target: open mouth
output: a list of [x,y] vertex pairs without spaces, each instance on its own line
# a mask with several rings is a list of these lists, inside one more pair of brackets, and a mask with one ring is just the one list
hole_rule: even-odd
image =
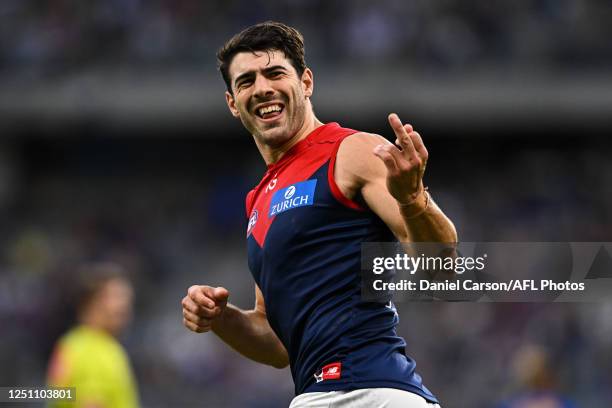
[[279,103],[273,103],[275,104],[270,104],[260,107],[255,110],[255,114],[260,118],[264,120],[273,119],[281,115],[284,109],[284,105]]

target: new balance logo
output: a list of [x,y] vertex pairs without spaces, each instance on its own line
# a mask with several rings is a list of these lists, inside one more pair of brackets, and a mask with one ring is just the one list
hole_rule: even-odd
[[314,373],[314,377],[317,383],[327,380],[340,379],[341,377],[341,362],[334,362],[323,367],[319,373]]

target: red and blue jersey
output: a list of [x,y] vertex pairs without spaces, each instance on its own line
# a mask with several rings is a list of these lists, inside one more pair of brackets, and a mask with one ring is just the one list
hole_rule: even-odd
[[275,164],[270,165],[259,185],[248,194],[246,201],[248,220],[247,232],[249,268],[263,294],[269,323],[288,351],[296,394],[381,387],[402,389],[416,393],[433,402],[438,401],[422,383],[413,360],[405,355],[405,341],[397,335],[395,328],[399,319],[392,304],[363,301],[361,297],[361,243],[397,241],[384,222],[357,199],[351,201],[343,195],[334,181],[334,165],[337,152],[342,140],[357,131],[340,127],[337,123],[330,123],[317,128],[292,148]]

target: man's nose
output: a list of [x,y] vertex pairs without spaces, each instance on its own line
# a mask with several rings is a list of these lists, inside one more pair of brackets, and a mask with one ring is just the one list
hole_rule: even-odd
[[255,79],[254,88],[254,92],[255,96],[259,97],[263,97],[268,96],[274,94],[274,90],[271,85],[271,81],[263,75],[257,75]]

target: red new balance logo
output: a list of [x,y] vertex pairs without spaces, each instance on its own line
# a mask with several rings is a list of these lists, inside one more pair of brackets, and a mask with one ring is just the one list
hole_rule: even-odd
[[341,362],[334,362],[323,367],[319,373],[314,375],[317,383],[326,380],[338,379],[341,378]]

